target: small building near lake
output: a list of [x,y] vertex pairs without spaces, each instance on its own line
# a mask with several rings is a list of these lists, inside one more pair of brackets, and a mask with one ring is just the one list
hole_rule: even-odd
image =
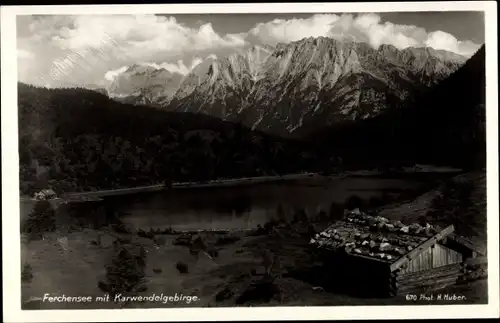
[[429,291],[436,290],[455,284],[464,271],[464,263],[479,256],[484,256],[484,251],[466,239],[455,234],[453,225],[441,229],[428,224],[424,226],[417,224],[405,225],[399,221],[394,223],[382,217],[368,215],[356,210],[347,213],[343,220],[337,222],[312,238],[310,243],[323,259],[325,271],[333,283],[348,291],[369,296],[393,296],[421,290]]
[[51,189],[44,189],[34,194],[34,198],[37,200],[48,200],[57,198],[57,194]]

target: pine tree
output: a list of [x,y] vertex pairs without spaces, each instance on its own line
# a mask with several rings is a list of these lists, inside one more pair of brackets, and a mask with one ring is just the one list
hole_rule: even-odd
[[117,293],[124,293],[131,292],[143,281],[145,274],[144,270],[145,268],[145,263],[146,253],[143,247],[141,247],[139,255],[133,255],[125,246],[119,245],[118,246],[117,250],[111,262],[111,264],[106,267],[107,272],[106,274],[107,284],[100,283],[101,286],[106,285],[105,289],[113,296]]
[[50,232],[55,230],[55,212],[51,205],[49,201],[44,200],[37,201],[33,210],[29,215],[27,219],[22,228],[22,232],[29,234],[32,239],[35,236],[43,234],[45,232]]

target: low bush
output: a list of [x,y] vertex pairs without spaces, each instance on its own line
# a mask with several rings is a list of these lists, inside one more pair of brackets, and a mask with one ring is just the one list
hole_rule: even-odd
[[138,229],[137,234],[140,237],[151,239],[155,238],[154,237],[154,232],[150,231],[145,231],[141,229]]
[[307,213],[304,209],[297,209],[299,210],[295,210],[295,211],[292,222],[294,224],[303,222],[304,223],[309,223],[310,221],[309,217]]
[[215,299],[218,303],[219,302],[232,298],[234,296],[234,292],[229,289],[229,287],[226,287],[220,291],[216,294]]
[[274,299],[281,299],[282,295],[281,290],[279,286],[275,281],[274,277],[266,275],[254,281],[236,298],[235,303],[240,305],[253,303],[258,304],[264,302],[268,302]]
[[353,195],[348,198],[345,204],[345,209],[350,210],[352,210],[358,208],[362,209],[365,205],[364,206],[364,201],[358,196],[357,195]]
[[276,219],[270,219],[269,221],[265,223],[263,227],[264,229],[267,233],[271,233],[275,227],[277,227],[279,223]]
[[182,274],[184,274],[188,273],[189,269],[188,271],[188,265],[185,263],[181,262],[177,262],[176,265],[177,270]]
[[155,238],[154,236],[154,241],[156,245],[161,246],[165,245],[166,243],[166,239],[164,237],[160,236],[156,236]]
[[216,239],[215,244],[218,245],[226,245],[234,243],[240,240],[241,240],[241,238],[235,235],[223,235],[225,236],[220,236]]
[[173,245],[180,246],[185,246],[190,247],[192,244],[192,235],[188,234],[180,234],[172,243]]
[[214,249],[209,249],[208,252],[207,252],[209,256],[213,258],[217,258],[219,254],[218,250]]
[[377,208],[383,206],[385,204],[381,197],[376,196],[372,196],[369,200],[369,204],[368,202],[370,208]]
[[122,223],[120,222],[118,223],[116,223],[111,226],[113,231],[114,231],[118,233],[123,233],[127,234],[132,232]]
[[37,238],[41,238],[44,232],[50,232],[54,231],[56,227],[55,216],[55,212],[52,206],[49,201],[45,200],[40,200],[36,202],[33,211],[29,215],[27,219],[21,229],[22,232],[28,234],[30,240]]

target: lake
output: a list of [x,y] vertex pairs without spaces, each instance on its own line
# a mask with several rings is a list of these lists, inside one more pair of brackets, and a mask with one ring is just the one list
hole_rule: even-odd
[[427,183],[413,179],[397,179],[358,177],[348,177],[346,178],[318,178],[281,183],[265,183],[246,186],[226,187],[196,188],[173,190],[125,196],[105,197],[105,203],[120,214],[120,218],[127,226],[137,229],[147,230],[151,228],[160,229],[171,228],[175,230],[237,230],[252,229],[264,224],[276,216],[278,205],[282,206],[287,216],[292,217],[295,209],[304,209],[309,215],[316,214],[322,210],[328,212],[332,203],[344,205],[345,201],[355,195],[366,201],[374,197],[388,197],[396,198],[403,192],[419,190]]
[[[106,208],[116,213],[125,225],[134,230],[164,229],[185,230],[243,230],[256,228],[258,224],[263,225],[271,219],[276,218],[278,206],[282,206],[287,217],[292,218],[297,209],[304,209],[309,216],[324,211],[328,213],[332,204],[343,205],[351,196],[356,196],[367,202],[376,197],[384,199],[394,200],[402,195],[409,196],[418,194],[443,177],[450,177],[450,174],[437,173],[422,177],[416,176],[399,176],[394,178],[364,175],[337,177],[323,177],[319,175],[304,179],[246,185],[174,189],[162,191],[103,197]],[[35,203],[33,199],[21,199],[21,221],[27,218]]]

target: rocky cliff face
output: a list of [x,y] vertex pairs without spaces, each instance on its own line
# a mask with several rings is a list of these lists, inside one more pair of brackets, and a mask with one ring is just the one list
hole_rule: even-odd
[[[311,37],[287,44],[279,44],[274,48],[254,47],[246,51],[215,59],[206,59],[180,81],[175,92],[171,75],[165,76],[160,72],[156,71],[144,79],[137,77],[138,91],[132,93],[135,101],[152,104],[174,111],[203,113],[226,120],[242,123],[250,127],[282,135],[301,135],[318,128],[346,122],[372,118],[388,108],[396,108],[404,101],[414,98],[417,94],[444,79],[456,70],[467,60],[463,56],[430,48],[410,48],[399,50],[387,44],[375,49],[366,44],[331,39],[323,37],[315,38]],[[122,89],[118,83],[116,87],[117,92],[130,93],[135,89]],[[137,71],[131,77],[136,78]]]
[[[241,113],[250,107],[249,103],[254,100],[256,85],[266,77],[264,65],[272,52],[269,48],[254,47],[242,53],[236,53],[220,59],[208,59],[196,67],[182,82],[169,105],[168,108],[176,111],[205,113],[226,120],[235,121]],[[243,123],[248,126],[248,122]]]
[[178,88],[182,79],[182,75],[171,72],[163,68],[157,68],[153,66],[144,64],[136,64],[128,67],[113,79],[107,90],[110,97],[114,98],[122,102],[146,105],[161,105],[167,103],[171,100],[172,96]]

